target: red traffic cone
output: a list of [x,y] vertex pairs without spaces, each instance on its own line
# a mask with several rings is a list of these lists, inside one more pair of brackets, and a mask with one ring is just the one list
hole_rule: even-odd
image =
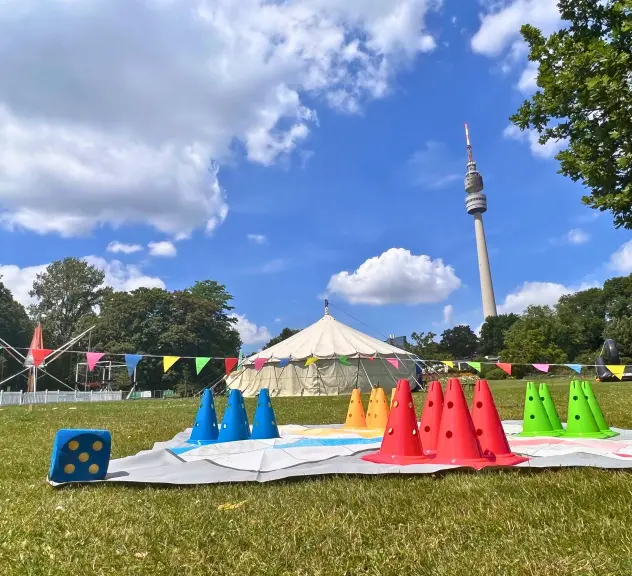
[[381,446],[379,451],[363,456],[362,460],[383,464],[405,465],[428,462],[428,459],[424,456],[418,430],[415,409],[408,380],[399,380],[397,386],[393,403],[388,419]]
[[488,384],[486,380],[478,380],[476,384],[472,407],[472,419],[483,456],[489,458],[497,465],[513,466],[529,459],[512,453],[510,448]]
[[425,454],[434,454],[436,451],[442,411],[443,405],[443,393],[440,381],[434,381],[430,383],[419,427],[421,443]]
[[480,445],[477,439],[473,423],[459,379],[450,379],[447,384],[443,408],[435,461],[440,463],[473,467],[479,469],[492,464],[491,460],[483,457]]

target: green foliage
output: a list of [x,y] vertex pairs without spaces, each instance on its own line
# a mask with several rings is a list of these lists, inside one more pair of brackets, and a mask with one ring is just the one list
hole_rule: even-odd
[[[221,304],[220,299],[199,297],[191,291],[180,291],[170,292],[157,288],[140,288],[130,293],[116,292],[107,295],[102,304],[98,324],[93,337],[99,349],[115,353],[145,353],[159,355],[205,356],[230,357],[237,356],[241,343],[239,336],[234,327],[234,319],[226,315],[226,308],[218,308]],[[162,358],[143,358],[142,369],[137,371],[138,384],[145,389],[156,389],[172,387],[185,376],[193,386],[202,387],[204,383],[212,382],[223,375],[223,363],[210,362],[199,377],[182,362],[177,363],[167,374],[163,374]]]
[[468,325],[458,325],[444,331],[441,336],[441,340],[439,344],[441,352],[455,359],[469,359],[474,355],[478,347],[478,339],[476,335]]
[[300,330],[284,327],[280,334],[273,338],[268,342],[264,345],[262,349],[264,350],[281,342],[300,332]]
[[509,314],[501,314],[495,317],[491,316],[486,318],[481,328],[478,353],[483,356],[493,356],[498,355],[504,346],[504,338],[506,331],[520,318],[517,314],[511,313]]
[[[15,301],[9,289],[0,281],[0,337],[4,339],[9,345],[19,348],[24,348],[29,345],[33,330],[33,325],[29,318],[23,306]],[[22,369],[22,364],[18,362],[10,355],[3,351],[0,357],[0,380],[16,373]],[[14,387],[18,382],[13,382]]]
[[575,359],[582,351],[598,349],[603,343],[603,332],[606,325],[606,298],[603,290],[599,288],[593,288],[561,297],[556,307],[557,317],[561,324],[577,335],[567,352],[568,358]]
[[568,146],[556,156],[560,164],[560,172],[575,181],[581,181],[591,192],[582,199],[584,203],[595,209],[611,212],[616,227],[632,228],[632,89],[630,83],[632,68],[632,32],[630,0],[560,0],[557,4],[566,27],[545,38],[541,31],[530,25],[523,26],[521,32],[529,47],[529,60],[538,64],[537,84],[540,88],[510,119],[520,130],[535,129],[540,135],[540,143],[565,140]]
[[433,360],[450,359],[448,358],[444,358],[444,355],[440,349],[439,343],[435,341],[436,334],[432,332],[425,333],[423,332],[419,333],[413,332],[411,336],[412,343],[407,342],[406,349],[420,358],[426,360]]

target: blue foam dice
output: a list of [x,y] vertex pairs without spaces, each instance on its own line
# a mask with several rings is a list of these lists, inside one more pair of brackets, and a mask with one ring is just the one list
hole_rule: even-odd
[[60,429],[55,437],[48,476],[49,480],[56,483],[85,482],[103,480],[106,476],[111,454],[111,435],[109,431],[105,430],[75,429]]

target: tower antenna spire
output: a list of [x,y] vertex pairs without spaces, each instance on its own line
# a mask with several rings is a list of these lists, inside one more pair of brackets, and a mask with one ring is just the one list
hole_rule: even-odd
[[464,124],[465,128],[466,141],[467,149],[468,163],[472,163],[473,161],[473,157],[471,144],[469,134],[468,124],[466,123]]

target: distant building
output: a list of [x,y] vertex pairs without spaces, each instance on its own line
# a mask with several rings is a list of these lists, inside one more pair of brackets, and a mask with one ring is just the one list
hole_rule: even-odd
[[398,336],[390,335],[386,341],[386,343],[399,348],[405,349],[406,345],[408,344],[406,336]]

